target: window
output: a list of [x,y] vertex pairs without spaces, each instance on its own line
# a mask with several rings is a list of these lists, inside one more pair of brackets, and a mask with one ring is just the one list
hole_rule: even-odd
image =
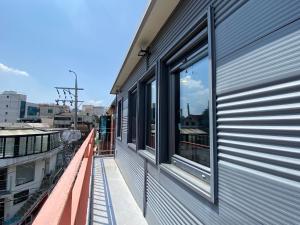
[[8,115],[8,112],[5,112],[5,115]]
[[24,156],[26,153],[26,137],[19,137],[19,147],[18,145],[19,149],[18,154],[20,156]]
[[175,75],[175,110],[176,114],[175,123],[175,135],[175,153],[178,155],[207,167],[210,167],[210,156],[209,133],[209,87],[208,64],[207,52],[203,57],[195,62],[187,61]]
[[[194,162],[205,173],[198,177],[202,178],[205,177],[205,181],[209,181],[210,165],[210,129],[210,103],[211,99],[210,94],[210,84],[209,65],[207,43],[201,43],[203,44],[190,54],[176,61],[176,63],[170,69],[172,97],[173,98],[170,111],[172,114],[173,141],[171,145],[173,149],[173,161],[176,160],[177,164],[181,161],[185,163]],[[186,169],[186,165],[182,168]]]
[[122,111],[122,101],[121,99],[118,103],[118,110],[117,108],[118,112],[117,110],[118,115],[117,124],[117,137],[121,137],[122,123],[122,116],[123,118]]
[[128,142],[131,143],[136,144],[136,137],[137,117],[137,89],[132,90],[134,91],[129,92],[129,108],[128,129],[129,127],[128,134]]
[[15,205],[22,202],[27,200],[29,197],[29,190],[26,190],[19,192],[15,194],[14,195],[14,199],[13,201],[14,205]]
[[35,144],[34,141],[35,137],[33,136],[28,136],[27,139],[27,155],[33,154]]
[[36,136],[35,142],[35,146],[34,153],[37,153],[41,152],[41,148],[42,136]]
[[149,149],[154,150],[156,147],[156,142],[155,138],[156,134],[156,80],[152,79],[146,83],[146,88],[145,86],[146,93],[145,97],[146,99],[145,103],[146,111],[145,109],[146,127],[146,148]]
[[6,190],[7,188],[7,168],[3,168],[5,169],[0,169],[0,191]]
[[12,157],[14,156],[14,152],[15,138],[13,137],[11,138],[6,138],[5,151],[5,157]]
[[46,152],[48,149],[48,135],[43,135],[42,144],[42,152]]
[[[215,153],[214,149],[215,145],[216,132],[215,117],[215,92],[214,64],[211,29],[214,26],[210,23],[212,14],[209,9],[208,19],[197,23],[185,37],[183,40],[176,44],[177,48],[173,48],[164,61],[166,72],[166,79],[161,81],[160,88],[161,86],[162,96],[168,96],[162,102],[166,101],[166,106],[160,105],[161,109],[160,114],[167,118],[167,122],[161,121],[163,125],[160,124],[161,134],[167,133],[162,139],[161,145],[170,150],[166,152],[160,152],[160,160],[169,164],[162,164],[161,168],[177,177],[182,177],[181,181],[190,188],[197,186],[200,191],[195,190],[196,192],[214,202],[216,200],[214,191],[216,179],[215,178]],[[192,175],[197,179],[190,179]],[[168,128],[163,128],[164,124]]]
[[8,105],[6,105],[6,108],[8,108]]
[[35,168],[35,163],[33,162],[31,163],[29,163],[21,165],[16,166],[16,186],[17,186],[30,182],[34,180]]
[[5,147],[5,138],[0,138],[0,158],[2,158],[4,153]]
[[48,109],[48,114],[53,114],[53,109]]

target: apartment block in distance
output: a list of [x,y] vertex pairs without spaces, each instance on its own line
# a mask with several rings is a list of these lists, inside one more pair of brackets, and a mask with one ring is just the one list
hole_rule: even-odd
[[25,117],[26,109],[26,95],[20,94],[14,91],[5,91],[0,94],[0,122],[16,122],[20,119]]

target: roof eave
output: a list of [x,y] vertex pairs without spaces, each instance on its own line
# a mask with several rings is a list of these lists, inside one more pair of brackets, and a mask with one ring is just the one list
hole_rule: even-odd
[[180,0],[166,0],[162,1],[158,0],[151,0],[144,15],[139,27],[136,33],[128,51],[117,77],[112,88],[110,92],[112,94],[117,94],[120,90],[123,85],[130,75],[130,74],[141,58],[138,56],[138,52],[142,47],[148,47],[155,38],[163,26],[178,4]]

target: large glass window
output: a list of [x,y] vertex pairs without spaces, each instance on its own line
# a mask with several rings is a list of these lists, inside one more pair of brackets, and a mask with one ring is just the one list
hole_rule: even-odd
[[176,136],[175,153],[187,159],[191,160],[207,167],[210,167],[210,154],[209,131],[210,130],[209,123],[209,94],[210,92],[209,87],[208,58],[206,54],[199,59],[188,61],[182,65],[180,70],[175,75],[175,86],[176,94],[175,92],[176,122],[175,128],[176,130]]
[[0,138],[0,158],[2,158],[4,153],[5,145],[5,138]]
[[16,166],[16,186],[30,182],[34,180],[35,168],[35,163],[33,162],[31,163],[29,163],[21,165]]
[[26,137],[19,137],[19,147],[18,145],[19,151],[19,156],[24,156],[26,153]]
[[41,152],[41,146],[42,136],[36,136],[35,142],[35,146],[34,153],[37,153]]
[[145,109],[146,116],[145,114],[146,122],[146,146],[151,148],[149,149],[155,149],[156,145],[156,139],[155,141],[156,131],[156,81],[152,79],[146,85],[146,111]]
[[42,151],[45,152],[48,150],[48,135],[43,135],[42,144]]
[[27,142],[27,155],[33,154],[35,144],[34,141],[35,137],[33,136],[28,136],[27,139],[28,139]]
[[11,138],[6,138],[5,151],[5,157],[12,157],[14,156],[14,152],[15,138],[13,137]]
[[137,90],[135,89],[134,91],[130,92],[129,99],[129,134],[129,138],[128,142],[136,144],[136,132],[137,110]]
[[122,123],[122,102],[121,99],[118,103],[118,107],[117,111],[118,109],[118,113],[117,117],[118,115],[117,122],[117,137],[121,137]]

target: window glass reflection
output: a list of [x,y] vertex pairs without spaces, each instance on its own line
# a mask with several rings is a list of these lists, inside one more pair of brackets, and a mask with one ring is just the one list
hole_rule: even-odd
[[147,106],[146,113],[146,121],[147,125],[146,136],[146,145],[154,149],[155,149],[155,122],[156,102],[156,82],[154,79],[153,81],[147,84],[146,88],[147,94],[146,92],[147,103],[146,101]]
[[201,164],[208,167],[210,166],[210,158],[209,127],[209,92],[208,59],[209,58],[205,57],[180,72],[177,76],[177,85],[180,85],[177,88],[178,93],[177,104],[177,122],[176,130],[177,128],[176,154]]
[[130,117],[131,127],[130,125],[131,131],[131,143],[137,144],[136,143],[136,115],[137,99],[137,92],[136,90],[132,92],[130,98]]

